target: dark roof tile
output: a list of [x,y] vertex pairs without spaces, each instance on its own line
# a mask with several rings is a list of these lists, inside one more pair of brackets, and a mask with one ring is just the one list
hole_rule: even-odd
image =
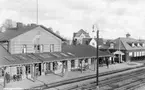
[[[62,51],[65,52],[69,52],[74,54],[78,57],[92,57],[96,56],[96,48],[93,47],[88,45],[66,45],[62,47]],[[109,56],[112,55],[108,52],[99,51],[99,56]]]
[[6,31],[2,33],[1,31],[0,36],[0,41],[9,41],[9,40],[14,38],[17,37],[17,36],[29,31],[35,28],[40,27],[54,35],[59,38],[63,41],[65,41],[65,39],[64,39],[60,36],[55,33],[47,28],[41,25],[30,25],[26,26],[23,26],[15,28],[7,28],[7,30]]

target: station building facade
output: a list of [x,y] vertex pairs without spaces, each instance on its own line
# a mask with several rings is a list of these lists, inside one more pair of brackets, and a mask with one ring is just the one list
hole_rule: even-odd
[[[0,44],[1,42],[0,49],[0,65],[1,69],[0,72],[0,76],[3,77],[5,76],[5,72],[9,74],[12,79],[15,74],[15,76],[19,75],[23,79],[29,78],[30,79],[35,80],[38,76],[45,75],[51,73],[57,74],[62,73],[64,74],[67,71],[71,71],[75,69],[80,69],[82,70],[84,66],[88,66],[92,64],[96,61],[96,50],[94,47],[86,45],[63,45],[62,47],[62,43],[66,40],[60,36],[56,34],[52,31],[45,27],[41,25],[34,25],[23,26],[20,22],[19,24],[18,22],[17,27],[11,28],[6,28],[5,32],[1,32],[0,35]],[[102,58],[109,58],[113,56],[108,52],[99,51],[99,57]]]

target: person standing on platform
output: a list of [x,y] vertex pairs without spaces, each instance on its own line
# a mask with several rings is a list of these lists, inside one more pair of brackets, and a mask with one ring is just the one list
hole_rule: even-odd
[[107,57],[106,59],[106,65],[108,69],[109,67],[109,61]]

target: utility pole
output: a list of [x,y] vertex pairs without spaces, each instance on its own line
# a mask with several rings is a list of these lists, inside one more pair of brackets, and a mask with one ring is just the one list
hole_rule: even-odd
[[37,7],[36,16],[36,23],[38,26],[38,0],[36,0],[36,9]]
[[97,47],[96,51],[97,49],[96,53],[97,61],[96,60],[97,64],[96,67],[97,65],[96,69],[97,67],[96,71],[97,69],[96,74],[96,86],[97,90],[99,90],[99,63],[98,50],[99,50],[98,47],[99,34],[99,30],[97,30],[97,45],[96,43]]
[[[98,47],[99,35],[99,30],[97,28],[96,36],[97,34],[97,38],[96,49],[96,89],[99,90],[99,62],[98,51],[99,51]],[[93,24],[93,28],[92,26],[93,30],[92,32],[95,32],[94,28],[95,28]]]
[[[120,36],[118,42],[119,40],[119,53],[120,51],[120,41],[121,43]],[[119,64],[121,61],[121,54],[119,54]]]

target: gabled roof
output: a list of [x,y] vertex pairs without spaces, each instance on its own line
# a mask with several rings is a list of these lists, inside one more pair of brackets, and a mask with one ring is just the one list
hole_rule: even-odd
[[89,34],[90,33],[88,33],[82,29],[80,29],[77,33],[73,33],[73,37],[80,37],[81,34],[84,34],[86,38],[87,36],[89,38],[90,37]]
[[40,27],[54,35],[59,38],[63,41],[66,39],[64,39],[60,36],[55,33],[47,28],[41,25],[27,25],[29,26],[24,26],[13,28],[7,28],[7,30],[6,31],[2,33],[1,31],[0,36],[0,41],[9,41],[9,40],[14,38],[20,35],[29,31],[38,27]]
[[4,56],[9,56],[11,54],[9,53],[8,53],[6,49],[1,45],[0,46],[0,66],[6,65],[10,65],[11,63],[4,58]]
[[[86,45],[75,45],[77,46],[71,45],[64,45],[62,49],[62,52],[52,52],[36,53],[29,53],[21,54],[23,53],[19,54],[11,54],[7,52],[5,48],[2,47],[4,46],[0,46],[0,66],[12,65],[27,64],[36,63],[45,62],[60,61],[64,60],[77,58],[92,57],[96,57],[96,49],[94,47]],[[106,51],[99,51],[99,56],[111,56],[113,55]]]
[[[103,45],[103,38],[99,38],[98,43],[98,45]],[[97,42],[97,38],[95,38],[96,43]]]
[[66,41],[66,39],[65,39],[59,35],[55,33],[51,30],[50,30],[42,25],[39,26],[43,28],[52,34],[59,38],[63,41]]
[[117,54],[124,55],[124,53],[120,51],[116,50],[118,51],[116,51],[112,54]]
[[[110,43],[114,43],[114,48],[113,49],[119,50],[120,47],[120,50],[140,50],[145,49],[145,47],[139,46],[141,47],[136,46],[138,42],[139,43],[144,43],[144,41],[143,40],[139,40],[131,38],[127,38],[121,37],[122,38],[118,38],[102,46],[103,49],[111,49],[110,47]],[[132,47],[132,43],[136,44],[135,45],[135,47]],[[103,48],[103,47],[104,47],[105,48]]]
[[60,61],[67,59],[72,59],[76,58],[76,55],[73,54],[69,52],[64,53],[66,52],[45,52],[43,53],[27,53],[15,54],[11,54],[2,56],[1,55],[2,59],[0,59],[0,66],[10,65],[14,65],[27,64],[38,63],[45,62]]
[[84,45],[88,45],[92,39],[93,38],[83,38],[82,43]]
[[[93,38],[83,38],[82,44],[84,45],[88,45],[85,43],[90,43]],[[101,38],[99,38],[98,43],[98,45],[103,45],[103,39]],[[96,43],[97,42],[97,38],[95,38]]]
[[[78,57],[95,57],[96,55],[96,48],[93,47],[88,45],[66,45],[62,47],[62,51],[65,52],[70,52],[74,54]],[[104,51],[99,51],[99,56],[110,56],[113,54],[108,53],[110,52]]]
[[111,43],[114,43],[114,49],[119,50],[119,49],[122,50],[126,50],[126,49],[122,41],[122,38],[118,38],[116,39]]
[[128,44],[128,42],[137,43],[145,43],[136,39],[130,38],[121,38],[121,40],[123,44],[127,51],[128,50],[140,50],[145,49],[145,47],[140,46],[139,48],[138,46],[132,47],[132,46]]

